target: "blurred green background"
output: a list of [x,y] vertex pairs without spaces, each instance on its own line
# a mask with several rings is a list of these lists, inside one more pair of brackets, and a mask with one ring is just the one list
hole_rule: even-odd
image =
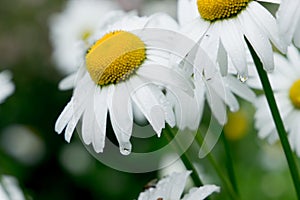
[[[57,135],[54,131],[55,121],[71,96],[71,91],[58,91],[58,83],[63,77],[56,69],[51,59],[52,50],[48,34],[48,19],[51,14],[62,11],[65,1],[59,0],[1,0],[0,5],[0,70],[11,69],[16,88],[15,93],[0,105],[0,174],[9,174],[14,176],[18,179],[23,190],[29,198],[40,200],[99,199],[109,200],[136,199],[146,183],[158,176],[157,172],[141,174],[131,174],[114,170],[93,158],[82,145],[78,137],[73,137],[70,144],[65,143],[63,135]],[[230,116],[230,124],[226,129],[232,154],[239,189],[242,199],[296,199],[291,180],[280,145],[269,146],[265,141],[259,140],[253,127],[253,109],[250,104],[242,103],[242,112]],[[222,184],[208,160],[195,158],[201,166],[202,177],[205,183]],[[226,157],[221,140],[212,153],[216,158],[218,164],[226,173]],[[168,142],[163,138],[154,137],[145,140],[142,145],[133,139],[134,147],[139,148],[139,145],[159,146]],[[167,6],[158,8],[163,9],[169,8],[168,4],[176,5],[176,1],[153,1],[147,0],[147,7],[152,8],[150,3],[166,4]],[[214,194],[211,199],[229,199],[225,191],[220,194]],[[243,127],[238,126],[244,123]]]

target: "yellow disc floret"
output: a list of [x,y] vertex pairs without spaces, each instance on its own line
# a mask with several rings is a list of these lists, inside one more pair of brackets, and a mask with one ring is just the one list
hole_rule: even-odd
[[86,55],[86,66],[89,73],[93,81],[97,84],[101,86],[118,83],[119,81],[124,80],[130,76],[143,62],[146,58],[146,50],[144,42],[137,36],[129,32],[123,31],[114,31],[116,32],[111,32],[105,35],[94,44],[88,51]]
[[289,91],[289,96],[291,101],[295,107],[296,108],[300,109],[300,79],[298,80],[295,82],[294,82]]
[[241,11],[245,8],[250,0],[197,0],[198,10],[202,18],[206,19],[204,20],[214,21],[216,20],[229,18],[235,16]]

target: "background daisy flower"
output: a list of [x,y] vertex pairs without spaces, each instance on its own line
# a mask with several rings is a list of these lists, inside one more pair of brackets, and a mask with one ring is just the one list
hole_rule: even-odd
[[119,15],[110,15],[109,12],[113,10],[117,9],[117,5],[114,1],[104,0],[68,0],[63,12],[51,15],[49,26],[50,30],[50,38],[53,48],[53,59],[59,70],[64,74],[69,74],[76,71],[78,68],[78,62],[80,58],[85,52],[88,42],[90,36],[94,34],[97,30],[95,29],[104,29],[109,24],[114,22],[122,16],[122,12],[120,10]]
[[[289,135],[288,136],[291,146],[296,152],[299,157],[300,155],[300,136],[299,132],[300,128],[299,124],[300,118],[300,70],[299,66],[300,60],[300,55],[298,51],[295,47],[289,47],[288,49],[287,58],[279,54],[275,53],[275,63],[276,69],[273,73],[269,74],[270,81],[273,89],[275,98],[278,105],[279,110],[285,126]],[[270,143],[273,143],[278,140],[278,136],[276,130],[269,107],[267,106],[267,102],[265,96],[260,96],[255,103],[257,110],[255,116],[255,127],[259,130],[258,134],[260,138],[267,138]]]
[[[253,47],[261,60],[265,69],[269,71],[273,70],[274,66],[272,46],[270,40],[280,51],[285,52],[285,47],[279,39],[279,35],[276,21],[270,12],[257,1],[243,0],[236,0],[232,1],[228,0],[178,0],[178,17],[180,24],[183,28],[183,32],[192,39],[199,42],[200,46],[204,49],[214,62],[218,62],[220,66],[222,74],[226,74],[228,66],[228,59],[229,57],[242,79],[248,78],[247,60],[246,56],[248,49],[245,41],[245,37]],[[277,1],[270,0],[267,2],[276,3]]]
[[291,42],[293,38],[294,45],[300,48],[300,11],[299,13],[300,5],[300,1],[292,0],[282,0],[279,8],[277,14],[277,20],[279,28],[281,38],[288,46]]
[[[72,98],[59,117],[56,122],[55,128],[56,132],[61,133],[66,126],[65,139],[69,142],[73,132],[79,120],[82,118],[81,135],[83,142],[87,145],[91,144],[96,152],[103,152],[106,129],[107,114],[108,114],[122,154],[129,154],[131,151],[131,145],[130,140],[134,118],[134,109],[138,109],[147,120],[159,136],[166,123],[168,123],[171,127],[175,126],[175,119],[172,107],[161,89],[162,87],[170,89],[169,85],[175,87],[185,92],[192,91],[192,84],[179,73],[168,66],[168,60],[163,56],[166,51],[171,52],[172,47],[169,49],[162,49],[157,46],[157,41],[147,32],[147,28],[162,28],[159,26],[169,24],[170,29],[177,24],[168,15],[159,14],[141,18],[135,16],[128,16],[109,27],[106,31],[97,33],[94,37],[95,41],[86,54],[84,64],[79,71],[77,75],[77,79]],[[161,42],[167,42],[172,38],[164,34],[160,36]],[[169,23],[164,23],[165,19]]]
[[205,185],[201,187],[197,188],[191,188],[188,194],[186,194],[182,199],[181,196],[184,190],[186,182],[188,177],[191,172],[189,171],[185,171],[187,172],[178,173],[174,173],[167,177],[161,180],[153,187],[148,189],[144,192],[143,192],[139,195],[138,200],[163,200],[167,199],[174,200],[181,200],[179,199],[188,200],[202,200],[209,196],[210,195],[215,192],[219,192],[220,190],[221,189],[217,186],[213,185]]
[[14,92],[15,88],[14,84],[11,81],[12,76],[10,72],[8,71],[4,71],[0,73],[0,103],[1,103],[10,95]]

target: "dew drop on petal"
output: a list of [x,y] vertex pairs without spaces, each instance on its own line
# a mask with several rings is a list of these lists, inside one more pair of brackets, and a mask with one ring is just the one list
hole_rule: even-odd
[[124,143],[120,143],[120,153],[124,155],[129,155],[131,152],[132,146],[130,142],[126,142]]
[[242,75],[238,74],[237,77],[242,83],[246,82],[248,80],[248,76],[244,75]]

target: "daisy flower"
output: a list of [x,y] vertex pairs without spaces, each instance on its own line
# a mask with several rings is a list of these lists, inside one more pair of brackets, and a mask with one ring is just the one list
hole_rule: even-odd
[[[159,136],[166,123],[173,127],[175,124],[175,119],[172,107],[161,88],[178,88],[183,91],[192,93],[193,84],[177,71],[168,66],[168,58],[163,55],[167,52],[171,52],[172,48],[165,44],[166,49],[161,49],[158,44],[160,42],[168,42],[171,37],[167,34],[157,35],[150,31],[150,28],[159,28],[168,24],[170,29],[176,26],[176,22],[166,15],[159,14],[148,17],[127,16],[109,27],[105,31],[95,34],[95,39],[85,56],[83,64],[77,74],[77,78],[72,98],[56,121],[55,130],[60,134],[65,127],[65,139],[69,142],[73,132],[79,120],[82,118],[81,135],[83,142],[87,145],[92,145],[95,151],[98,153],[103,151],[106,132],[106,123],[108,114],[122,154],[129,154],[131,151],[131,146],[130,139],[132,132],[133,121],[144,117],[150,123],[154,130]],[[160,38],[159,42],[156,37]],[[164,32],[160,28],[160,32]]]
[[299,49],[300,47],[300,11],[299,13],[300,5],[300,1],[296,0],[282,0],[282,1],[278,10],[277,15],[277,19],[279,27],[280,35],[284,42],[288,45],[292,42],[292,38],[294,43]]
[[203,200],[214,192],[219,192],[220,190],[221,189],[217,186],[213,185],[206,185],[198,188],[194,188],[190,189],[189,193],[187,194],[182,198],[181,197],[182,194],[184,190],[187,179],[191,172],[189,171],[185,171],[187,172],[178,173],[174,173],[167,177],[159,181],[155,186],[151,187],[139,195],[138,200],[178,200],[183,199],[181,200]]
[[105,28],[109,24],[115,21],[122,16],[122,12],[120,10],[119,15],[110,15],[109,12],[117,8],[117,5],[113,1],[105,0],[69,0],[63,12],[55,14],[51,16],[49,25],[50,31],[50,38],[53,48],[53,60],[60,71],[64,74],[69,74],[74,72],[77,70],[78,62],[82,54],[85,54],[85,48],[81,47],[87,45],[90,36],[94,34],[97,28]]
[[[299,66],[300,60],[300,55],[297,49],[292,46],[288,48],[287,58],[279,54],[275,53],[275,71],[268,75],[273,89],[275,98],[284,124],[288,133],[288,138],[290,142],[292,148],[300,157],[300,123],[299,125],[300,117],[300,70]],[[267,101],[265,96],[260,96],[255,103],[257,110],[255,116],[255,126],[259,131],[258,133],[260,138],[267,138],[270,143],[273,143],[278,140],[278,136],[276,130],[275,125],[272,119],[271,111],[267,105]]]
[[[228,66],[228,60],[230,59],[237,70],[241,80],[247,80],[248,74],[246,52],[249,51],[245,42],[245,38],[250,42],[261,60],[265,69],[269,71],[273,70],[274,66],[273,54],[271,42],[281,51],[285,53],[285,47],[279,39],[279,35],[276,21],[272,14],[256,0],[178,0],[178,17],[180,24],[183,28],[183,32],[192,39],[200,44],[200,45],[208,54],[213,61],[219,63],[221,69],[222,75],[226,75]],[[271,3],[276,3],[278,0],[265,0]]]
[[10,72],[8,71],[4,71],[0,73],[0,103],[1,103],[10,95],[14,92],[15,87],[13,83],[11,81],[12,76]]

